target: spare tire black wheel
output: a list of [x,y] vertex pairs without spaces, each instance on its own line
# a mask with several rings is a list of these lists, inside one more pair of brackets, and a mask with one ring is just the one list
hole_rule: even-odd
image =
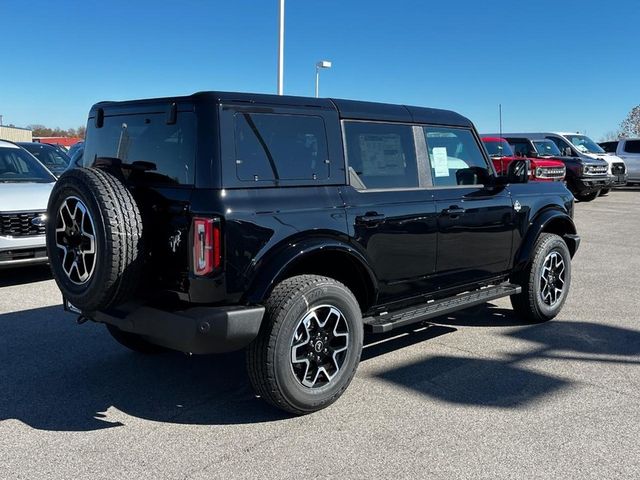
[[66,299],[85,313],[109,308],[125,302],[134,291],[140,279],[143,250],[142,240],[143,228],[140,212],[130,191],[114,176],[106,171],[94,168],[75,168],[64,173],[57,181],[50,196],[47,213],[48,219],[46,228],[47,252],[56,283]]

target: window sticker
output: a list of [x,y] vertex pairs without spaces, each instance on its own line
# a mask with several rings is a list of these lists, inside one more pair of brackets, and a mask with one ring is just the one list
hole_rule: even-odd
[[405,165],[401,139],[399,135],[395,134],[384,134],[380,135],[366,134],[359,137],[360,148],[363,153],[363,174],[367,176],[381,176],[404,175],[405,171]]
[[448,177],[449,175],[448,156],[446,147],[434,147],[432,151],[432,156],[434,172],[436,177]]

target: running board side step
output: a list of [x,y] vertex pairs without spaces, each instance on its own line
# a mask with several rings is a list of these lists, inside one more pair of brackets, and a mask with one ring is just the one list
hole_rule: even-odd
[[365,328],[374,333],[383,333],[401,327],[451,313],[460,310],[500,298],[521,293],[521,286],[505,283],[499,285],[486,287],[476,290],[460,294],[455,296],[433,301],[406,309],[371,317],[363,318]]

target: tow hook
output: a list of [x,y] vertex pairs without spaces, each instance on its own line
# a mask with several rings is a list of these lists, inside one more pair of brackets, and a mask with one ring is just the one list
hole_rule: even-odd
[[90,318],[82,314],[77,317],[76,321],[78,325],[81,325],[85,323],[90,320]]

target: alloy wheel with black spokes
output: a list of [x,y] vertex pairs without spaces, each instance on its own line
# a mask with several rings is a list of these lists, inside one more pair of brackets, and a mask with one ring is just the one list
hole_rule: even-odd
[[350,290],[343,284],[331,278],[315,275],[298,275],[284,280],[276,286],[265,302],[265,314],[258,336],[247,349],[247,369],[252,386],[258,395],[272,405],[298,415],[314,412],[326,407],[338,399],[350,384],[360,360],[363,340],[362,316],[358,302]]
[[70,281],[77,285],[82,285],[90,279],[96,265],[96,242],[94,221],[85,204],[78,197],[70,196],[63,201],[58,210],[56,218],[55,243],[59,251],[63,270]]
[[291,366],[296,377],[303,386],[310,388],[318,388],[328,384],[339,372],[344,362],[349,342],[349,330],[347,321],[339,309],[330,305],[322,305],[312,309],[303,316],[293,334],[291,349]]
[[563,294],[565,283],[565,275],[566,271],[564,259],[559,251],[553,251],[546,256],[542,266],[540,278],[540,294],[543,302],[551,307],[557,304],[560,300]]

